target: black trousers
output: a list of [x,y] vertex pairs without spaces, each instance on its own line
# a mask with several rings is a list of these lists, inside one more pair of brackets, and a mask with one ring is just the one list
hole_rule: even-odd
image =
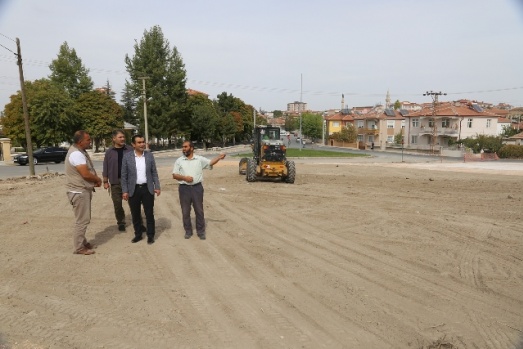
[[205,235],[205,223],[203,201],[204,191],[202,183],[199,183],[194,185],[179,185],[179,199],[182,212],[183,226],[186,234],[192,234],[192,227],[190,215],[191,211],[191,205],[194,209],[196,220],[196,230],[198,235]]
[[136,185],[133,196],[128,199],[134,229],[136,237],[141,237],[143,232],[142,229],[142,224],[141,207],[143,204],[143,208],[146,218],[146,226],[147,236],[153,238],[155,234],[154,202],[154,195],[148,191],[147,185]]

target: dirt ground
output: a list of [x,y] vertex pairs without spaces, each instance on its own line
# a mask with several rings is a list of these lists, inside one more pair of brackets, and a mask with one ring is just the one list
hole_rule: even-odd
[[72,255],[72,210],[66,198],[63,175],[40,180],[26,179],[0,181],[0,348],[404,348],[523,348],[523,171],[512,170],[486,171],[469,166],[418,165],[296,161],[296,184],[265,182],[248,183],[238,174],[237,160],[221,162],[204,176],[207,240],[184,239],[176,185],[170,174],[171,166],[160,168],[162,191],[155,204],[157,239],[155,245],[131,244],[132,228],[123,233],[117,231],[110,198],[103,189],[94,193],[92,222],[86,236],[97,246],[95,256]]

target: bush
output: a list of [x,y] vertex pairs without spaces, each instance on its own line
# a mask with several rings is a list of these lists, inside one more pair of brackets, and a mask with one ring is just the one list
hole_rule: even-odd
[[500,158],[513,159],[523,159],[523,146],[519,145],[505,145],[499,149],[498,155]]

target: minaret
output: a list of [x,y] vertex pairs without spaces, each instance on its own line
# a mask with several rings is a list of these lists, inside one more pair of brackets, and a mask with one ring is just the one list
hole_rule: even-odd
[[344,108],[344,94],[342,94],[341,105],[340,113]]
[[386,109],[390,109],[391,103],[389,90],[387,90],[386,99],[385,107]]

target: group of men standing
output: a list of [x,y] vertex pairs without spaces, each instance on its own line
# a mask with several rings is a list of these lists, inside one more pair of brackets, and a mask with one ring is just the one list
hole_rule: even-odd
[[[143,239],[143,233],[147,234],[147,244],[155,243],[155,226],[154,207],[155,195],[159,196],[161,192],[160,182],[154,156],[146,148],[144,137],[138,134],[132,136],[131,147],[127,145],[124,130],[115,130],[112,134],[113,146],[106,151],[103,163],[102,178],[98,176],[91,160],[86,150],[90,148],[91,138],[87,132],[81,130],[74,134],[73,141],[65,160],[65,166],[67,195],[75,216],[75,224],[73,235],[74,253],[84,255],[95,254],[94,246],[86,240],[85,234],[91,219],[91,208],[92,194],[97,186],[109,190],[113,205],[118,231],[126,231],[125,214],[122,201],[128,201],[135,235],[131,242],[136,243]],[[196,217],[196,233],[202,241],[206,239],[203,203],[203,169],[213,169],[211,167],[226,156],[222,153],[211,160],[195,154],[193,142],[185,141],[182,146],[182,156],[175,161],[172,177],[179,182],[179,199],[182,212],[183,225],[186,239],[192,237],[192,226],[190,216],[192,206]],[[142,224],[142,207],[145,215],[146,225]]]

